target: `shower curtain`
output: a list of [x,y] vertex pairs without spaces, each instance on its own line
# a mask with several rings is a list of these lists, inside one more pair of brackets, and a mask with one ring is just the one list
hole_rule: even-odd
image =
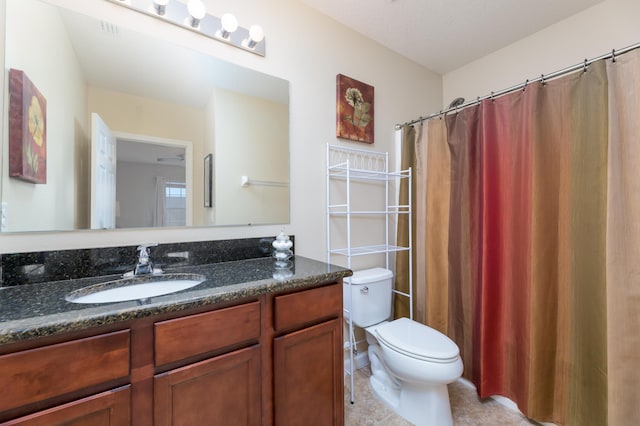
[[428,120],[402,148],[412,150],[414,156],[405,156],[403,167],[411,166],[421,171],[414,174],[416,247],[416,287],[422,288],[424,311],[415,317],[450,336],[459,346],[465,367],[464,376],[475,384],[480,398],[501,394],[516,402],[525,415],[536,420],[569,425],[631,425],[640,418],[640,216],[640,51],[636,50],[611,60],[594,62],[586,70],[543,83],[530,84],[522,90],[482,102],[440,119]]

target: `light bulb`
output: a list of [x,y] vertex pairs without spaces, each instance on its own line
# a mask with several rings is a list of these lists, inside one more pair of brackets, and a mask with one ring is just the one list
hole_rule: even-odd
[[221,18],[221,27],[220,36],[225,39],[228,39],[229,35],[233,32],[237,30],[238,26],[238,22],[236,18],[233,14],[229,13],[225,13]]
[[222,28],[226,31],[230,33],[231,33],[237,30],[238,26],[238,22],[236,18],[233,14],[229,13],[225,13],[221,18]]
[[264,31],[261,26],[257,25],[252,25],[249,31],[249,35],[250,39],[248,43],[248,47],[251,48],[255,47],[256,44],[260,42],[264,39]]
[[205,17],[206,13],[206,9],[204,5],[201,0],[189,0],[187,5],[188,11],[192,18],[191,22],[191,26],[195,28],[199,25],[200,20]]
[[157,14],[163,16],[166,12],[166,5],[168,4],[169,0],[154,0],[154,4]]

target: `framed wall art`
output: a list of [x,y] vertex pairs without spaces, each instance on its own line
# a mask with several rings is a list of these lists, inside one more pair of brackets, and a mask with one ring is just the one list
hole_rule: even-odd
[[374,87],[338,73],[336,80],[337,93],[336,106],[336,136],[340,138],[367,143],[374,143]]
[[204,159],[204,207],[213,207],[213,156],[210,152],[210,154],[206,155]]
[[9,92],[10,96],[9,107],[9,176],[15,178],[38,184],[45,184],[47,175],[46,164],[46,100],[40,92],[22,70],[10,69],[9,74]]

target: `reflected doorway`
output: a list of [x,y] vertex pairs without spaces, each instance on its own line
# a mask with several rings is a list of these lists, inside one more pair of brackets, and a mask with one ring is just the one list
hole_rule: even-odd
[[116,228],[183,226],[187,225],[187,194],[185,158],[187,149],[183,146],[171,146],[127,138],[116,138],[117,152],[116,199],[116,213],[115,222]]
[[[155,227],[186,226],[192,225],[193,196],[192,179],[192,142],[160,138],[143,135],[128,134],[111,131],[108,127],[95,113],[93,122],[92,195],[91,216],[93,229]],[[94,158],[111,158],[109,179],[100,178],[105,167]],[[108,139],[112,141],[109,145],[109,149],[99,149],[104,143],[99,142]],[[109,151],[109,155],[95,155],[102,151]],[[105,199],[113,201],[105,202],[98,202]],[[102,129],[96,133],[96,128]]]

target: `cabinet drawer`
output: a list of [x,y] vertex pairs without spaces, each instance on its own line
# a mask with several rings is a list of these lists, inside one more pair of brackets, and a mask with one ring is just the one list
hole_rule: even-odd
[[11,409],[117,379],[128,377],[130,370],[130,330],[120,331],[0,356],[0,411]]
[[158,366],[177,361],[201,354],[244,343],[256,343],[260,336],[260,301],[176,319],[159,322],[154,325],[155,343],[155,364]]
[[335,317],[340,315],[342,311],[342,289],[340,285],[336,283],[331,285],[312,289],[275,297],[274,305],[274,330],[279,331],[297,327],[324,319]]

